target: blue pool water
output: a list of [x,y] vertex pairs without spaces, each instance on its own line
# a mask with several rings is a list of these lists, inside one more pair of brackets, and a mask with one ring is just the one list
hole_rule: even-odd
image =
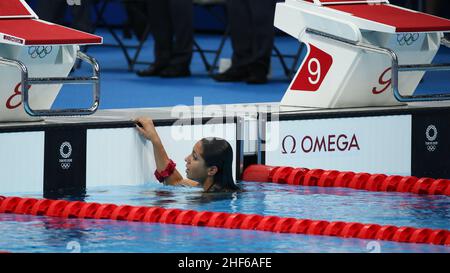
[[[147,252],[214,252],[218,253],[251,252],[437,252],[450,253],[450,247],[421,244],[409,244],[392,242],[337,238],[325,236],[310,236],[295,234],[279,234],[259,231],[237,230],[145,223],[133,223],[121,221],[65,219],[4,214],[0,214],[0,250],[15,252]],[[143,186],[100,187],[88,189],[85,201],[93,202],[153,206],[210,211],[250,213],[320,220],[372,223],[388,225],[450,229],[450,198],[445,196],[431,196],[397,193],[387,193],[371,192],[340,188],[303,187],[263,183],[241,182],[245,192],[234,194],[204,195],[200,189],[165,186],[153,183]],[[32,194],[17,194],[21,196],[40,197]]]

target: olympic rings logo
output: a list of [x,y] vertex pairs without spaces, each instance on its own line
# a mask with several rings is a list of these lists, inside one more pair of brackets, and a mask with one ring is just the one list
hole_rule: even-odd
[[411,45],[418,40],[420,36],[419,33],[404,33],[402,34],[397,34],[397,41],[400,46],[409,46]]
[[28,48],[28,54],[34,59],[38,57],[42,59],[43,58],[44,58],[52,52],[52,46],[32,46]]
[[69,163],[61,163],[61,168],[65,170],[68,170],[70,168],[71,164]]
[[429,152],[434,152],[436,149],[436,145],[429,145],[428,144],[427,149]]

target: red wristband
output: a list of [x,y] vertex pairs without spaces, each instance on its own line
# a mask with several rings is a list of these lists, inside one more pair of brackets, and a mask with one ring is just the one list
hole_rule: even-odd
[[175,169],[176,165],[172,160],[169,160],[169,162],[167,166],[163,171],[159,172],[157,171],[159,170],[155,170],[155,176],[159,182],[164,182],[165,179],[171,175],[172,175]]

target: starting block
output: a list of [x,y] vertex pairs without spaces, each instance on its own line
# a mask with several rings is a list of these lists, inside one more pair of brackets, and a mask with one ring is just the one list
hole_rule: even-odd
[[322,108],[334,108],[380,106],[394,106],[416,101],[450,100],[450,94],[442,94],[415,96],[414,92],[426,71],[437,71],[450,70],[450,64],[431,64],[441,45],[449,46],[449,41],[444,39],[443,32],[450,32],[450,20],[395,6],[384,0],[288,0],[277,4],[275,16],[275,26],[306,44],[308,52],[282,100],[280,105]]
[[[24,0],[1,0],[0,5],[0,73],[1,77],[0,92],[0,121],[31,121],[43,116],[87,115],[95,112],[99,105],[100,90],[99,85],[99,66],[95,59],[79,51],[79,45],[96,44],[102,44],[102,38],[97,36],[40,20]],[[93,105],[87,109],[66,109],[50,110],[53,103],[61,88],[62,84],[93,84]],[[67,77],[74,65],[77,58],[89,63],[93,69],[93,75],[89,77]]]

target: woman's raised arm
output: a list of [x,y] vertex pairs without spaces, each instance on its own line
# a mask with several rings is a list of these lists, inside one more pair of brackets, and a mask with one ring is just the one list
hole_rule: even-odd
[[[166,152],[161,140],[157,132],[153,123],[152,119],[145,117],[140,117],[135,120],[137,129],[144,137],[152,142],[157,171],[160,172],[164,171],[168,166],[170,162],[170,159]],[[185,181],[177,169],[175,168],[170,176],[165,178],[164,183],[168,185],[182,185],[197,186],[190,182]]]

